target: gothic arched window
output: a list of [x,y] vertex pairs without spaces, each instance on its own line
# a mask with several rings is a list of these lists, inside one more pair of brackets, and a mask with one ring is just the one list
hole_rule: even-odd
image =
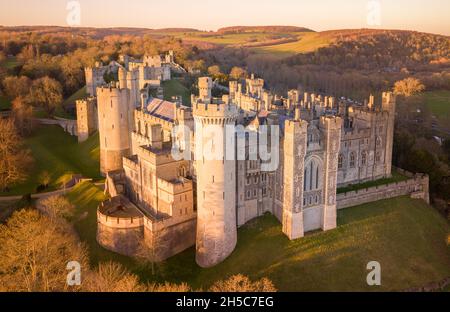
[[361,158],[361,162],[363,166],[365,166],[367,162],[367,156],[366,152],[362,152]]
[[355,158],[355,154],[356,153],[352,152],[350,154],[350,167],[353,168],[355,167],[356,157]]
[[312,160],[308,163],[307,163],[304,175],[304,190],[306,191],[310,191],[319,189],[320,183],[320,174],[319,176],[320,170],[320,165],[317,161],[313,160]]
[[343,155],[341,154],[339,154],[338,161],[338,169],[342,169],[343,167]]

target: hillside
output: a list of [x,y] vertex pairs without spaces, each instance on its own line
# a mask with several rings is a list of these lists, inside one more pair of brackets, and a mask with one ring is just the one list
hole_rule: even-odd
[[[202,269],[195,264],[195,248],[190,249],[156,266],[156,275],[152,276],[150,268],[138,263],[132,259],[113,253],[102,248],[96,243],[96,210],[100,202],[105,199],[102,191],[91,184],[86,183],[79,186],[68,195],[70,201],[76,206],[75,225],[82,241],[88,245],[92,264],[110,260],[118,261],[140,276],[143,281],[156,281],[186,282],[196,288],[206,288],[215,281],[231,275],[241,273],[249,276],[253,279],[269,277],[280,291],[397,291],[439,281],[450,276],[450,250],[446,240],[450,228],[448,222],[423,201],[401,197],[346,209],[339,211],[338,220],[338,228],[332,231],[311,233],[301,240],[289,241],[282,232],[280,223],[270,214],[253,221],[239,229],[237,247],[230,257],[216,267],[209,269]],[[382,269],[382,286],[378,288],[371,288],[366,285],[367,263],[375,260],[380,262]]]
[[216,33],[227,34],[234,33],[255,32],[282,33],[305,32],[313,32],[313,30],[304,27],[290,26],[232,26],[230,27],[226,27],[218,29]]

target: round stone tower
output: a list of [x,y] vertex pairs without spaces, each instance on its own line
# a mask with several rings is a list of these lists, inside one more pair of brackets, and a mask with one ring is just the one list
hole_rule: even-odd
[[231,254],[237,243],[236,198],[236,166],[234,154],[234,148],[227,138],[227,126],[233,130],[238,116],[237,108],[233,105],[214,99],[210,99],[208,90],[204,90],[199,99],[198,97],[193,105],[193,113],[195,124],[195,160],[197,183],[197,215],[196,261],[200,267],[211,267],[221,262]]
[[104,176],[110,171],[122,169],[122,157],[130,155],[131,146],[129,137],[130,133],[129,116],[131,108],[129,104],[130,95],[128,89],[121,89],[118,85],[112,86],[101,87],[97,89],[98,116],[100,144],[100,162],[101,172]]

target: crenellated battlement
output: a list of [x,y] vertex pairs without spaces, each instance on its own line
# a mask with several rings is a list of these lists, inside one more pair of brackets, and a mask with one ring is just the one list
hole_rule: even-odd
[[320,120],[320,124],[323,128],[331,130],[340,130],[342,126],[342,118],[334,116],[321,116]]
[[236,106],[232,104],[227,104],[220,100],[216,102],[208,103],[197,102],[193,104],[193,113],[194,117],[220,118],[237,118],[238,114],[238,110]]

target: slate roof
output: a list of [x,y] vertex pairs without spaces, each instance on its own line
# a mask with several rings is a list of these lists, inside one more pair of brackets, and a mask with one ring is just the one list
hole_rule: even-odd
[[155,98],[151,98],[148,103],[147,106],[147,113],[151,115],[165,120],[170,122],[174,122],[175,116],[175,103]]

